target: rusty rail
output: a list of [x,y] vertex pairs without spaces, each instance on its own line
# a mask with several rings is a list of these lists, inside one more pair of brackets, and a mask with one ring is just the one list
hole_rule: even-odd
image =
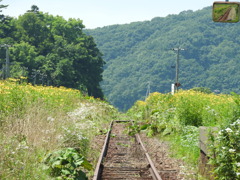
[[[148,168],[149,175],[147,175],[151,177],[150,179],[158,180],[162,180],[162,179],[156,169],[146,149],[143,144],[139,135],[137,133],[135,136],[136,144],[138,144],[137,148],[138,147],[141,148],[142,155],[145,155],[145,158],[143,157],[146,161],[147,166],[144,168],[143,168],[139,170],[146,174],[144,171],[146,171]],[[106,158],[109,145],[110,138],[113,126],[113,123],[127,122],[131,122],[129,121],[112,121],[110,125],[108,133],[107,133],[103,148],[98,162],[96,167],[94,175],[93,180],[100,180],[101,178],[104,167],[103,163],[105,158]],[[123,172],[121,176],[125,176],[125,172],[128,173],[135,173],[135,171],[139,171],[134,167],[120,167],[121,171]],[[123,156],[121,155],[124,154],[124,152],[119,152],[117,153],[119,156]],[[117,168],[115,167],[108,167],[108,169],[111,168],[115,170]],[[122,177],[120,178],[124,178],[126,177]],[[108,178],[106,179],[110,179],[112,178]],[[124,137],[127,138],[129,137]],[[138,179],[140,178],[135,178]]]
[[154,165],[148,153],[147,152],[146,148],[145,147],[142,142],[140,137],[139,134],[137,134],[135,135],[138,142],[141,146],[145,153],[145,155],[149,164],[151,168],[151,169],[150,171],[154,179],[155,180],[155,179],[158,180],[162,180],[162,179]]
[[222,21],[227,21],[229,14],[232,8],[228,8],[224,15],[223,15],[217,20],[221,22]]
[[106,155],[109,141],[112,127],[113,125],[113,120],[110,124],[108,132],[105,139],[104,145],[101,152],[100,157],[95,170],[93,180],[97,180],[99,179],[101,174],[100,174],[103,168],[102,162],[104,158]]

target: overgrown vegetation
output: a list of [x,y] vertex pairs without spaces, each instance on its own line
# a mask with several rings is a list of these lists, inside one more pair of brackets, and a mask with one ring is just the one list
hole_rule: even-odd
[[44,162],[47,166],[47,168],[50,172],[51,176],[58,177],[58,179],[79,179],[83,180],[87,179],[86,174],[81,170],[83,169],[90,170],[88,171],[92,170],[92,166],[76,149],[72,148],[65,148],[67,149],[60,150],[49,154],[44,161]]
[[[239,24],[233,25],[219,25],[212,22],[209,8],[194,12],[190,11],[183,12],[178,15],[170,15],[165,18],[155,18],[150,21],[134,23],[127,25],[118,25],[84,31],[92,36],[87,35],[83,32],[84,26],[79,18],[66,20],[59,16],[54,16],[39,11],[38,6],[32,6],[31,10],[16,18],[0,15],[0,44],[13,45],[9,48],[11,61],[10,70],[10,75],[18,79],[10,78],[6,81],[0,81],[0,179],[72,179],[85,178],[92,175],[91,166],[96,163],[99,151],[90,148],[95,136],[107,132],[107,124],[118,115],[117,110],[105,102],[84,95],[103,98],[103,94],[99,84],[102,79],[104,61],[92,37],[93,36],[102,52],[107,63],[102,86],[110,102],[122,110],[127,110],[136,100],[141,98],[145,95],[147,84],[151,80],[151,91],[169,92],[170,86],[174,79],[174,70],[169,69],[175,62],[176,55],[170,49],[179,46],[187,49],[180,55],[180,81],[183,88],[191,88],[197,85],[210,88],[195,88],[189,91],[180,91],[174,95],[157,93],[153,93],[144,101],[139,101],[127,112],[135,120],[136,124],[129,129],[131,134],[145,130],[148,136],[158,135],[172,143],[172,149],[176,157],[180,158],[193,166],[197,166],[199,154],[198,141],[198,126],[216,127],[220,128],[219,135],[212,137],[213,146],[209,147],[212,154],[211,162],[215,167],[214,172],[216,177],[220,179],[240,179],[240,142],[239,138],[240,98],[238,94],[226,95],[214,95],[211,91],[227,93],[231,91],[239,92],[239,42]],[[5,61],[6,49],[0,47],[0,78],[7,78],[7,69]],[[0,5],[0,13],[8,6]],[[76,88],[82,91],[65,88],[61,86]],[[29,83],[36,84],[43,86],[33,86]]]
[[[216,176],[221,179],[234,179],[239,178],[240,166],[240,144],[239,138],[240,126],[239,122],[240,116],[240,108],[239,104],[240,100],[240,96],[236,94],[230,95],[221,95],[203,93],[195,90],[190,90],[186,91],[180,91],[173,95],[169,94],[153,93],[144,101],[137,101],[133,107],[127,113],[136,120],[138,124],[131,128],[136,132],[145,129],[148,136],[158,135],[164,139],[171,142],[171,144],[174,156],[182,159],[193,167],[197,169],[200,150],[198,146],[199,142],[199,126],[216,127],[221,130],[219,136],[212,137],[215,145],[208,147],[213,155],[211,161],[215,168],[214,172]],[[140,122],[141,126],[138,125]]]
[[240,179],[240,117],[238,120],[232,123],[227,127],[226,128],[219,131],[218,134],[217,138],[212,137],[212,144],[215,144],[210,147],[211,151],[211,156],[216,158],[212,158],[210,163],[216,167],[214,170],[217,179],[223,180],[232,179]]
[[[24,83],[20,84],[20,80],[10,79],[7,81],[0,81],[0,109],[1,113],[0,120],[1,123],[0,128],[0,179],[51,179],[51,174],[60,178],[77,179],[77,177],[84,174],[90,176],[92,172],[87,164],[87,159],[94,167],[98,159],[99,150],[90,149],[90,145],[95,137],[101,131],[106,131],[108,123],[118,115],[117,111],[110,105],[93,97],[83,96],[81,92],[77,90],[69,89],[62,87],[57,88],[55,87],[34,86]],[[75,172],[69,175],[68,171]],[[60,164],[61,158],[64,162]],[[70,165],[70,160],[74,163]],[[44,161],[49,166],[44,165]],[[53,156],[48,155],[53,154]]]

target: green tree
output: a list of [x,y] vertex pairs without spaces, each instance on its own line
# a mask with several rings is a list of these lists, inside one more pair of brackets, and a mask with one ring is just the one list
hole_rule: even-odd
[[37,48],[40,54],[44,55],[48,54],[51,50],[52,48],[53,38],[49,28],[44,20],[44,15],[40,12],[35,11],[33,12],[29,12],[19,17],[20,18],[16,21],[17,25],[18,32],[16,34],[17,39],[22,41],[27,42]]
[[15,28],[15,32],[9,35],[15,40],[15,45],[11,51],[11,57],[13,62],[17,65],[15,69],[19,69],[19,67],[28,69],[28,79],[34,83],[43,83],[43,81],[48,84],[59,86],[63,86],[85,90],[92,96],[103,98],[103,94],[99,84],[102,80],[102,75],[104,62],[102,58],[102,55],[96,45],[92,37],[83,33],[84,26],[81,19],[72,19],[66,20],[60,16],[54,16],[42,13],[37,6],[33,5],[31,9],[17,19],[12,19],[11,23]]
[[28,67],[31,72],[32,69],[36,69],[38,64],[36,63],[35,58],[36,58],[38,54],[36,49],[35,46],[30,45],[28,42],[21,41],[19,44],[14,44],[14,46],[15,47],[11,48],[11,57],[12,61],[20,62],[21,63],[23,67]]
[[39,13],[39,9],[36,5],[32,5],[31,10],[26,11],[29,12],[31,12],[37,14]]
[[[4,8],[8,7],[8,5],[4,5],[0,4],[0,12],[1,13],[3,8]],[[2,0],[0,0],[0,2],[1,4]]]

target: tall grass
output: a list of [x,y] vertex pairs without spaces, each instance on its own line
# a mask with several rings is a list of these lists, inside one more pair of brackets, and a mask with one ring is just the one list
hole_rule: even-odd
[[236,103],[239,98],[238,96],[228,95],[224,95],[206,94],[201,92],[197,92],[192,90],[186,91],[181,91],[173,95],[169,94],[153,93],[144,101],[137,101],[133,107],[128,111],[128,114],[132,115],[139,119],[143,119],[152,123],[162,124],[168,125],[172,123],[174,129],[178,129],[179,125],[190,126],[225,126],[237,119],[236,114],[239,110],[239,105]]
[[[198,126],[217,127],[222,130],[227,127],[232,123],[236,122],[239,117],[240,119],[240,96],[236,94],[230,95],[225,95],[207,94],[191,90],[186,91],[180,91],[173,95],[169,94],[153,93],[144,101],[138,101],[127,113],[142,124],[148,124],[147,133],[149,136],[158,135],[171,142],[174,156],[183,159],[184,161],[197,168],[199,155],[200,151],[198,146],[199,140],[199,133]],[[235,143],[236,149],[240,148]]]
[[57,88],[55,87],[33,86],[29,84],[20,84],[15,80],[9,81],[0,81],[0,143],[0,179],[4,179],[8,180],[15,179],[52,179],[46,167],[43,162],[47,154],[60,149],[71,147],[75,148],[88,159],[91,159],[93,164],[96,160],[91,156],[99,156],[96,152],[90,149],[90,145],[95,136],[101,129],[105,129],[110,120],[116,116],[117,112],[114,108],[106,103],[91,97],[85,97],[77,90],[69,89],[62,87]]

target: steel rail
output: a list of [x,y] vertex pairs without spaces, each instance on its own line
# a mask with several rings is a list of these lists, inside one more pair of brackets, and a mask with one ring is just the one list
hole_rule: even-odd
[[144,151],[148,162],[151,168],[151,171],[150,171],[154,179],[158,180],[162,180],[162,179],[152,161],[148,153],[147,152],[146,148],[145,147],[142,142],[140,137],[139,134],[137,134],[135,135],[138,142],[141,146]]
[[101,172],[103,168],[102,162],[104,158],[106,155],[109,142],[111,132],[113,124],[113,121],[112,121],[109,127],[109,129],[105,140],[104,145],[102,149],[100,157],[98,162],[94,173],[93,180],[98,180],[100,178]]
[[223,15],[217,20],[220,21],[226,21],[232,8],[228,8],[224,15]]
[[[102,149],[101,154],[94,173],[93,180],[100,180],[101,178],[101,173],[103,169],[103,163],[102,165],[103,160],[106,156],[109,143],[112,127],[114,122],[132,122],[130,121],[122,121],[118,120],[116,121],[112,121],[110,125],[109,130],[106,136],[103,148]],[[162,180],[162,179],[154,165],[154,164],[151,159],[146,149],[143,144],[139,135],[140,134],[136,134],[135,136],[137,141],[141,146],[143,150],[147,160],[149,164],[149,168],[151,175],[154,180]]]

